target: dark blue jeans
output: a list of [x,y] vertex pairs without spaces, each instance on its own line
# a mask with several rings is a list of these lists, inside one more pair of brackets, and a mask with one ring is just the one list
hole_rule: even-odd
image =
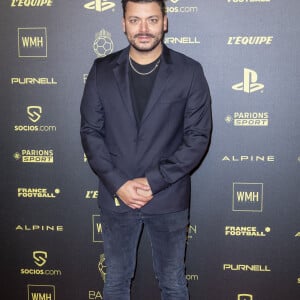
[[107,271],[103,294],[104,294],[104,300],[130,300],[130,288],[136,265],[136,258],[138,243],[143,226],[147,231],[151,243],[153,264],[155,275],[158,280],[159,286],[161,290],[161,299],[166,300],[189,300],[186,278],[185,277],[185,257],[186,241],[188,221],[188,210],[173,213],[149,215],[143,213],[139,210],[133,210],[127,213],[117,213],[109,211],[101,210],[101,218]]

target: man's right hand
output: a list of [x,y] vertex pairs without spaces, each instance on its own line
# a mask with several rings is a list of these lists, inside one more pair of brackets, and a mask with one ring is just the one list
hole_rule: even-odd
[[137,193],[137,189],[142,190],[146,192],[151,191],[150,187],[149,186],[133,180],[130,180],[126,182],[118,189],[117,194],[120,199],[128,206],[133,209],[139,209],[148,203],[153,197],[152,195],[142,195]]

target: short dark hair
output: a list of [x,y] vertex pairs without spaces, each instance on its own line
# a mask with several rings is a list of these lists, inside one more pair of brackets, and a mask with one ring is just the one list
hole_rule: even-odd
[[122,4],[123,12],[123,17],[125,17],[126,7],[128,2],[143,3],[149,3],[154,2],[158,3],[161,8],[161,11],[164,17],[166,14],[166,6],[165,1],[167,0],[121,0]]

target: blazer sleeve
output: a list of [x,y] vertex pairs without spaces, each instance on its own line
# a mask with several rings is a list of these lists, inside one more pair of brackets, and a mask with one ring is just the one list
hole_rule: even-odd
[[146,172],[146,176],[151,187],[153,194],[156,194],[187,175],[196,167],[206,154],[210,140],[212,126],[211,107],[211,100],[209,88],[201,66],[198,62],[196,65],[190,86],[184,117],[184,131],[182,143],[174,153],[168,157],[160,160],[158,164]]
[[89,163],[91,167],[113,196],[120,186],[128,180],[124,174],[114,165],[104,139],[105,135],[104,131],[105,127],[104,121],[105,119],[103,106],[98,93],[97,80],[97,70],[96,63],[94,62],[87,79],[80,107],[81,117],[81,127],[80,131],[82,144]]

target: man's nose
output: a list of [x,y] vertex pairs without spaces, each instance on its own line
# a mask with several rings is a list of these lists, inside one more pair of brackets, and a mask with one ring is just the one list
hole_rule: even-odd
[[148,32],[148,22],[146,20],[142,20],[140,24],[140,31],[143,32]]

